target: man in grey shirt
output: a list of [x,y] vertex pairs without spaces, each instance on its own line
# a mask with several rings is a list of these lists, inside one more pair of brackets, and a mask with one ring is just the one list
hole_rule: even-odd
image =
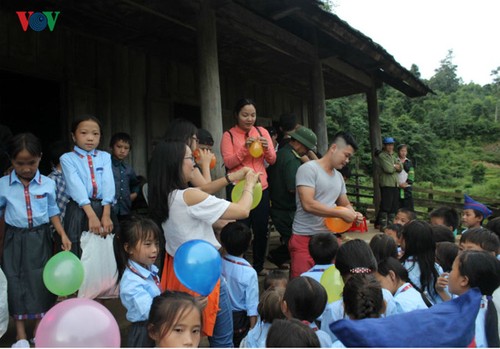
[[[362,214],[354,211],[347,196],[344,179],[338,170],[346,165],[357,149],[357,144],[350,134],[343,132],[339,132],[334,137],[332,144],[321,159],[305,163],[298,170],[296,177],[296,202],[297,208],[292,228],[293,232],[289,244],[291,259],[291,268],[290,277],[295,278],[312,267],[314,263],[309,253],[308,245],[311,236],[319,233],[330,232],[324,224],[324,217],[338,217],[348,222],[356,221],[361,222],[363,218]],[[348,208],[348,210],[335,210],[336,205]]]

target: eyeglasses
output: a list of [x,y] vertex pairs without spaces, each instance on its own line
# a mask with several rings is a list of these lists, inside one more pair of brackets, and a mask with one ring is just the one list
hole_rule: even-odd
[[195,136],[190,137],[197,143],[199,143],[199,139]]
[[184,157],[185,160],[188,159],[192,161],[193,162],[195,162],[195,160],[193,156],[189,156],[191,157]]

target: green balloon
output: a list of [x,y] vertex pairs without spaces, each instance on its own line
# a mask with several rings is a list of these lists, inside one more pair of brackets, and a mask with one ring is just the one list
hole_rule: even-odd
[[43,271],[43,280],[45,285],[50,292],[59,296],[66,296],[74,293],[79,289],[83,281],[84,272],[82,264],[78,257],[71,252],[67,251],[62,251],[50,258],[46,264]]

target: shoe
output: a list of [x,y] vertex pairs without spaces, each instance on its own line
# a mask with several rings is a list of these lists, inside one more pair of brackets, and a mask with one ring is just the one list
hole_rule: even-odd
[[258,276],[267,276],[269,274],[269,270],[267,269],[264,269],[260,270],[258,273],[257,271]]
[[31,345],[35,346],[35,337],[34,337],[30,339],[29,342]]
[[10,347],[14,348],[30,348],[30,344],[27,339],[22,339],[20,340],[19,340]]

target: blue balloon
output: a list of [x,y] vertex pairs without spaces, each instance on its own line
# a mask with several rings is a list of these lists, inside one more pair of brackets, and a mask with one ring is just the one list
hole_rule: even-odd
[[192,240],[182,244],[175,253],[173,265],[175,274],[182,284],[191,290],[203,296],[208,296],[212,291],[219,279],[221,274],[221,258],[219,253],[215,247],[206,241],[200,240]]

